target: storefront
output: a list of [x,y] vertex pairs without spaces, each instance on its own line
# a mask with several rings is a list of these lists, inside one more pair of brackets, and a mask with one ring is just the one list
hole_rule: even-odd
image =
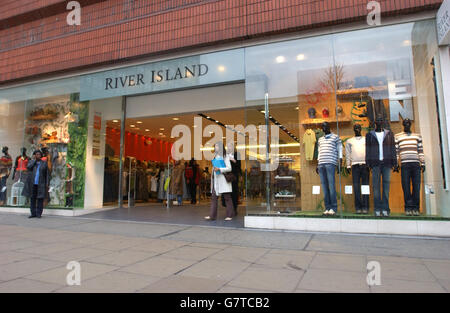
[[[144,190],[158,193],[163,183],[152,189],[152,179],[172,161],[174,151],[183,154],[182,162],[195,158],[204,169],[208,164],[207,155],[216,139],[231,141],[242,156],[240,192],[246,211],[246,226],[258,228],[412,234],[434,234],[418,230],[419,223],[450,218],[450,184],[448,132],[449,111],[445,107],[443,81],[435,20],[420,21],[277,42],[137,65],[48,82],[0,90],[0,144],[9,148],[15,173],[5,180],[6,206],[25,206],[27,200],[20,196],[21,172],[18,164],[24,147],[28,158],[35,148],[47,147],[52,167],[49,208],[93,208],[128,205],[138,199],[135,187],[146,180]],[[181,133],[174,133],[173,129],[181,124],[192,134],[190,151],[175,149]],[[380,225],[381,220],[399,222],[394,226]],[[384,143],[377,145],[377,133],[381,134]],[[214,124],[222,130],[220,134],[215,133]]]

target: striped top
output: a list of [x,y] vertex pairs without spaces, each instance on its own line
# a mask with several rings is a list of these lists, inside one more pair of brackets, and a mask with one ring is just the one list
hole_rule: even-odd
[[397,159],[399,164],[408,163],[420,163],[421,165],[425,165],[424,155],[421,135],[414,133],[409,133],[402,132],[395,135],[395,140]]
[[340,139],[336,134],[331,133],[318,139],[318,165],[325,164],[331,164],[338,165],[338,158],[342,158],[342,143]]

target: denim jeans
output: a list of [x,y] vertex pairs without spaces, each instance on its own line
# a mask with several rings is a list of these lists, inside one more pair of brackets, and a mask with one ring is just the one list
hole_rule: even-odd
[[324,195],[325,209],[328,210],[332,210],[337,213],[337,198],[335,186],[335,176],[336,166],[333,164],[322,164],[318,165],[318,169]]
[[[391,174],[391,168],[384,166],[374,166],[372,169],[372,178],[374,198],[374,211],[386,211],[390,214],[389,201],[390,180]],[[382,192],[381,189],[381,183],[382,185]]]
[[352,175],[353,183],[354,195],[355,210],[359,211],[362,210],[369,210],[369,195],[361,195],[361,185],[369,185],[369,180],[370,172],[368,166],[364,164],[358,164],[352,166]]
[[[421,175],[421,167],[419,163],[406,163],[401,165],[401,175],[402,187],[404,195],[405,211],[417,210],[418,212],[420,209],[420,197]],[[412,192],[411,189],[411,183],[412,185]]]

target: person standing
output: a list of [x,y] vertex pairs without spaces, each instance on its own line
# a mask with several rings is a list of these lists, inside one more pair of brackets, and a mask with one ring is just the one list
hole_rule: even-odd
[[239,191],[239,178],[241,174],[241,163],[240,156],[237,151],[235,151],[234,147],[234,143],[231,143],[227,145],[228,151],[228,155],[230,159],[231,165],[231,171],[235,177],[233,181],[232,182],[232,196],[231,194],[233,205],[234,211],[234,215],[237,216],[238,212],[237,207],[238,209]]
[[33,153],[32,161],[28,162],[27,169],[30,173],[27,178],[27,181],[25,185],[23,190],[22,195],[31,199],[31,204],[30,208],[31,214],[28,218],[41,218],[43,210],[43,204],[48,190],[49,176],[49,171],[48,167],[47,162],[42,160],[42,153],[39,149]]
[[0,205],[4,205],[6,204],[7,192],[7,180],[10,174],[12,166],[12,159],[8,152],[8,147],[4,146],[2,150],[3,155],[0,159]]
[[171,176],[170,181],[170,193],[173,200],[177,199],[177,205],[182,205],[183,195],[183,183],[184,167],[181,163],[180,161],[175,161],[174,167],[170,176]]
[[198,166],[194,158],[192,158],[189,163],[187,167],[185,169],[185,175],[186,181],[191,199],[191,204],[196,204],[197,185],[199,184],[199,179],[200,175]]
[[219,142],[214,145],[214,160],[223,161],[225,166],[220,168],[213,166],[211,178],[211,206],[210,215],[205,217],[206,220],[215,220],[217,216],[218,203],[218,199],[220,195],[224,195],[226,206],[226,216],[225,221],[231,221],[233,216],[233,203],[231,197],[232,190],[232,186],[231,182],[227,182],[224,173],[231,172],[231,168],[230,159],[226,152],[222,142]]

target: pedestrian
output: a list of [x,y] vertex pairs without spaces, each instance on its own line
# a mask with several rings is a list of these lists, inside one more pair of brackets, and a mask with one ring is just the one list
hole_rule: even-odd
[[[232,184],[225,179],[224,173],[232,172],[231,165],[229,156],[227,154],[222,142],[219,142],[214,145],[214,155],[212,172],[211,179],[211,206],[210,215],[205,217],[206,220],[215,220],[217,216],[218,203],[218,199],[220,195],[224,195],[226,206],[226,216],[225,221],[231,221],[234,215],[233,204],[231,196],[232,190]],[[222,166],[218,167],[217,163],[222,163]]]
[[32,160],[28,163],[27,168],[29,172],[26,183],[23,190],[22,195],[31,199],[31,204],[30,208],[31,214],[28,218],[41,218],[43,210],[43,206],[44,200],[48,191],[49,175],[49,171],[48,167],[47,162],[42,160],[42,153],[39,149],[33,153]]
[[239,191],[239,179],[242,172],[241,167],[241,162],[239,153],[234,149],[234,143],[229,143],[227,146],[229,156],[231,164],[232,172],[235,178],[232,182],[232,198],[234,213],[236,217],[238,213],[237,209],[238,207]]
[[186,181],[191,199],[191,204],[196,204],[197,185],[199,184],[200,175],[198,166],[194,158],[192,158],[189,163],[187,167],[185,169],[185,175]]
[[[182,205],[183,195],[183,183],[184,167],[181,163],[180,161],[175,161],[170,177],[170,192],[171,197],[173,200],[177,199],[177,204],[181,206]],[[174,203],[175,205],[175,200]]]

